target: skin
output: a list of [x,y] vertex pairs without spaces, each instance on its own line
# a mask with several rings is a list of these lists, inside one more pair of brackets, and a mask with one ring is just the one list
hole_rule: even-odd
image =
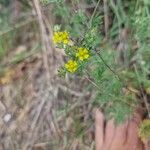
[[127,120],[123,123],[119,125],[115,125],[113,120],[109,120],[104,127],[104,117],[102,113],[97,109],[95,111],[95,134],[96,150],[150,150],[150,143],[148,143],[148,141],[143,143],[139,138],[138,135],[138,127],[141,121],[141,116],[139,115],[141,114],[135,113],[132,118]]

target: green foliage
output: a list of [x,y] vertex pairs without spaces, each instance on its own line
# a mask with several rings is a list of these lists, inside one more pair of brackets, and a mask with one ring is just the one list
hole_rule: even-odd
[[[93,46],[90,45],[92,44],[89,44],[89,40],[95,38],[95,31],[94,34],[90,34],[91,32],[92,31],[88,31],[90,36],[85,36],[85,38],[81,40],[81,45],[83,45],[87,48],[88,48],[91,54],[90,53],[90,58],[85,62],[79,62],[78,65],[78,69],[77,73],[78,75],[82,73],[83,71],[86,76],[87,71],[90,76],[93,81],[97,86],[97,92],[96,97],[94,103],[101,105],[103,108],[107,118],[113,117],[116,121],[118,123],[124,120],[132,111],[132,106],[135,102],[134,100],[134,96],[130,95],[125,95],[122,90],[125,85],[124,85],[123,81],[121,82],[116,75],[111,70],[110,71],[107,65],[110,65],[111,69],[113,67],[115,68],[117,65],[113,63],[114,59],[115,53],[108,49],[105,49],[105,51],[96,51],[90,47],[96,48],[97,44]],[[74,51],[72,47],[65,47],[65,51],[67,56],[72,59],[74,55]],[[59,73],[63,75],[64,76],[67,71],[65,71],[64,67],[60,67]],[[103,58],[107,62],[102,62],[104,61],[99,57],[99,53],[101,54]]]
[[143,4],[138,6],[138,10],[136,11],[134,15],[131,19],[132,19],[132,26],[134,34],[135,35],[133,35],[137,42],[138,46],[138,48],[134,56],[133,55],[133,60],[136,61],[138,68],[138,72],[140,83],[144,85],[144,87],[148,87],[150,84],[149,80],[150,68],[150,61],[149,63],[150,57],[150,37],[150,4],[149,2],[145,0],[145,1],[139,3],[139,4]]
[[[144,88],[148,88],[150,85],[149,77],[150,71],[150,45],[149,38],[150,32],[149,28],[150,24],[150,15],[149,11],[150,7],[149,1],[120,1],[120,0],[115,3],[112,1],[108,1],[108,6],[113,14],[111,27],[108,29],[109,39],[113,41],[118,35],[120,31],[120,28],[125,28],[130,27],[131,32],[129,33],[129,37],[132,41],[127,41],[129,46],[127,51],[126,57],[129,62],[126,64],[130,64],[130,62],[134,62],[133,66],[128,66],[124,67],[120,66],[116,60],[120,52],[113,50],[113,42],[107,42],[101,49],[100,46],[103,45],[102,40],[104,36],[101,29],[103,28],[103,12],[96,8],[93,12],[90,17],[87,15],[85,10],[78,9],[77,11],[72,11],[68,5],[64,3],[57,4],[55,11],[54,9],[54,14],[59,17],[59,21],[55,23],[61,23],[62,28],[68,31],[72,40],[73,40],[74,46],[78,46],[80,45],[88,49],[90,54],[90,58],[85,63],[81,63],[76,75],[87,75],[90,79],[92,84],[96,87],[95,94],[95,98],[93,101],[93,105],[100,105],[102,108],[108,119],[109,118],[113,117],[117,123],[121,122],[132,113],[138,103],[136,100],[136,94],[140,88],[140,83]],[[132,50],[132,42],[135,40],[138,46],[137,50],[133,54]],[[91,1],[87,1],[87,4],[91,4]],[[134,90],[132,91],[127,87],[130,87]],[[98,3],[96,0],[94,4]],[[78,4],[80,2],[73,2]],[[135,72],[135,65],[137,70]]]
[[[92,58],[96,61],[92,61],[93,65],[91,71],[91,76],[96,84],[97,84],[100,90],[97,90],[95,100],[93,103],[93,104],[100,105],[105,114],[107,118],[107,119],[114,118],[117,123],[118,123],[122,122],[125,118],[129,116],[132,111],[133,108],[132,105],[135,104],[135,97],[131,93],[127,95],[123,92],[123,89],[125,86],[124,82],[125,80],[120,81],[116,75],[117,74],[115,74],[105,66],[103,61],[97,56],[95,57],[97,58]],[[103,57],[107,63],[112,68],[116,68],[117,65],[113,63],[113,57],[115,54],[109,52],[109,50],[105,49],[106,51],[101,52],[102,55],[103,53]],[[123,79],[125,76],[125,74],[123,78],[123,74],[122,77]]]
[[84,33],[85,33],[87,28],[88,18],[85,14],[84,10],[78,9],[80,10],[74,11],[70,10],[70,8],[66,5],[68,4],[62,3],[57,3],[54,8],[54,14],[56,18],[59,18],[58,20],[56,19],[56,23],[59,23],[59,25],[61,20],[61,24],[63,28],[67,29],[67,30],[70,34],[72,37],[76,38],[80,36],[80,38],[83,38]]
[[[95,104],[102,107],[102,109],[108,118],[114,117],[117,122],[121,122],[131,113],[135,105],[138,104],[136,100],[136,94],[131,92],[127,87],[131,87],[140,92],[141,84],[144,89],[150,87],[150,49],[150,0],[119,0],[113,1],[109,0],[107,4],[108,8],[108,12],[109,22],[107,42],[105,44],[104,30],[105,26],[103,9],[100,9],[102,4],[99,0],[85,0],[83,4],[85,8],[80,7],[81,1],[77,0],[70,1],[58,0],[39,0],[42,6],[46,6],[51,3],[53,7],[53,15],[55,22],[54,31],[57,32],[62,30],[68,32],[71,43],[67,45],[61,44],[57,45],[59,48],[64,49],[67,58],[77,62],[78,66],[75,72],[76,76],[85,76],[90,79],[92,86],[94,82],[95,99],[93,101],[93,105]],[[0,37],[0,60],[4,56],[11,47],[14,35],[10,31],[6,36],[1,33],[10,27],[10,16],[6,15],[11,11],[4,7],[0,13],[1,16],[0,21],[1,30],[0,32],[3,36]],[[126,59],[124,63],[129,65],[122,65],[118,63],[117,58],[120,54],[116,47],[116,41],[121,43],[120,36],[120,30],[129,28],[126,44],[128,48],[125,50]],[[76,57],[77,50],[79,47],[86,48],[88,51],[90,57],[83,61]],[[30,55],[23,52],[15,56],[11,61],[15,63],[21,61]],[[63,65],[59,70],[59,74],[64,77],[68,71]],[[0,4],[5,6],[9,5],[9,1],[0,0]],[[131,50],[136,42],[137,50]],[[87,8],[92,5],[94,7]],[[135,72],[135,66],[137,70]]]
[[0,8],[1,9],[0,14],[0,28],[1,26],[0,31],[0,61],[2,60],[5,55],[8,51],[8,49],[12,46],[13,38],[13,33],[11,32],[6,33],[8,32],[6,32],[10,26],[11,25],[10,16],[10,10],[5,7],[5,6],[9,5],[9,1],[6,1],[4,4],[4,1],[0,1],[0,3],[4,5],[2,8]]

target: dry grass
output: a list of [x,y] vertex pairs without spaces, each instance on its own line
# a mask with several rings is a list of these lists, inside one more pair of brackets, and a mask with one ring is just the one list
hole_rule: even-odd
[[[37,150],[63,150],[70,149],[74,150],[79,149],[90,150],[94,149],[93,136],[93,129],[94,127],[92,122],[92,108],[90,99],[91,95],[84,87],[89,82],[85,79],[81,79],[77,77],[73,77],[74,81],[68,76],[66,81],[65,81],[57,76],[57,69],[63,62],[64,56],[59,50],[55,50],[49,41],[49,37],[52,33],[51,28],[52,23],[43,13],[37,0],[33,0],[33,10],[34,22],[39,28],[40,33],[34,33],[37,38],[32,39],[33,45],[40,35],[42,43],[41,51],[34,53],[18,63],[14,64],[10,60],[14,53],[22,52],[21,45],[14,49],[13,53],[8,53],[9,55],[3,59],[2,63],[6,68],[1,78],[0,91],[0,149],[5,150],[28,150],[32,149]],[[1,36],[15,30],[12,27],[11,29],[0,35]],[[27,51],[26,43],[23,51]],[[11,76],[7,75],[12,72]],[[26,26],[22,25],[24,29]],[[47,28],[49,32],[47,34]]]
[[[54,77],[50,79],[51,84],[47,86],[46,71],[43,65],[42,56],[41,54],[37,54],[25,62],[21,63],[16,66],[15,73],[17,75],[20,71],[20,75],[17,79],[13,79],[9,84],[1,85],[1,91],[0,98],[1,96],[0,107],[0,125],[1,129],[0,134],[0,141],[2,149],[6,150],[29,149],[70,149],[70,147],[79,146],[84,146],[90,148],[88,139],[92,142],[92,124],[90,125],[89,123],[91,119],[91,114],[88,113],[92,111],[89,99],[90,99],[90,93],[88,93],[83,88],[87,81],[79,79],[80,83],[79,82],[77,87],[76,84],[70,81],[69,77],[67,82],[71,83],[69,87],[67,87],[67,83],[58,78],[55,72],[55,68],[51,74]],[[86,140],[87,144],[84,145],[80,137],[77,132],[80,134],[80,130],[82,130],[84,126],[84,130],[82,136],[89,134]],[[59,54],[57,54],[57,64],[61,61]],[[8,115],[12,116],[7,119]],[[78,128],[81,128],[78,132]]]

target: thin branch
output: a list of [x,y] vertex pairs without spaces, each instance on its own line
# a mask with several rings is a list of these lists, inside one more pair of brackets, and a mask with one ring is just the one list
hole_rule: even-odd
[[[85,77],[91,84],[99,90],[99,92],[103,92],[102,91],[96,83],[90,79],[90,76],[88,72],[86,70],[85,72],[88,76],[89,77],[85,76]],[[135,105],[132,105],[126,101],[122,100],[120,101],[127,105],[133,108],[137,108],[136,107]],[[117,99],[114,101],[119,101]],[[127,89],[128,89],[128,88],[127,87]],[[131,91],[131,90],[130,89],[130,91]],[[133,92],[133,91],[132,90],[132,92]]]
[[117,73],[108,65],[101,55],[101,54],[95,51],[96,53],[102,61],[104,64],[115,76],[122,85],[123,86],[130,92],[133,93],[135,93],[132,89],[128,88],[127,84],[125,84]]
[[85,76],[86,79],[94,86],[100,91],[101,91],[101,90],[96,83],[89,78],[90,77]]
[[96,51],[95,50],[96,53],[102,61],[107,68],[116,76],[118,80],[122,82],[121,79],[117,73],[109,66],[103,58],[101,54]]

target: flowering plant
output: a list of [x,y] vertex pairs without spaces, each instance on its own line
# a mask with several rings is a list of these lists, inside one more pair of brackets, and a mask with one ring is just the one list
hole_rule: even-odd
[[[65,31],[60,31],[60,28],[53,32],[54,33],[52,38],[53,42],[56,46],[57,47],[61,49],[64,49],[67,60],[64,65],[60,67],[58,71],[59,75],[65,77],[66,73],[70,73],[71,74],[76,73],[77,75],[81,75],[81,74],[98,90],[95,90],[95,100],[93,101],[93,105],[97,100],[98,99],[100,101],[101,105],[106,105],[107,108],[104,109],[106,116],[110,117],[114,117],[117,122],[119,122],[123,120],[132,110],[134,101],[131,101],[131,99],[134,99],[134,95],[129,91],[127,89],[128,93],[128,94],[121,92],[121,88],[125,86],[120,76],[109,66],[109,62],[111,62],[112,64],[113,58],[113,52],[109,50],[103,51],[100,49],[98,41],[96,44],[97,39],[96,38],[98,37],[96,28],[92,28],[90,29],[85,33],[83,38],[77,38],[77,39],[72,36],[70,36],[69,32]],[[110,96],[114,102],[110,102]],[[110,103],[112,107],[107,107]],[[104,54],[108,57],[103,58]],[[124,107],[124,109],[120,108]]]
[[52,38],[53,42],[53,43],[57,45],[57,47],[62,48],[66,49],[65,50],[65,53],[68,58],[68,60],[59,70],[60,75],[65,75],[67,72],[72,73],[77,72],[80,67],[80,66],[88,60],[90,56],[90,51],[85,47],[75,45],[75,43],[73,44],[70,43],[74,43],[70,40],[69,33],[66,31],[55,31]]

